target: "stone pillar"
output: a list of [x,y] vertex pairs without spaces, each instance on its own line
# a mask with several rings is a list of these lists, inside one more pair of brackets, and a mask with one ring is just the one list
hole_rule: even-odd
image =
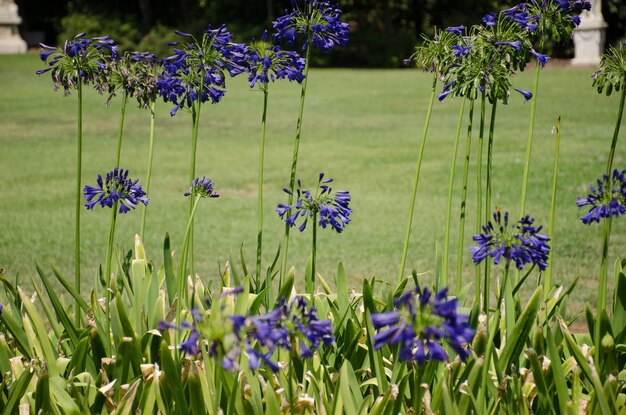
[[607,25],[602,16],[601,9],[601,0],[591,0],[592,7],[590,11],[584,11],[581,15],[581,24],[574,30],[573,34],[575,49],[575,57],[571,62],[572,65],[583,66],[597,66],[600,62],[602,54],[604,50],[605,38],[605,33]]
[[25,53],[27,49],[27,43],[21,38],[18,30],[18,26],[22,21],[18,14],[18,9],[13,0],[0,0],[0,54],[8,54]]

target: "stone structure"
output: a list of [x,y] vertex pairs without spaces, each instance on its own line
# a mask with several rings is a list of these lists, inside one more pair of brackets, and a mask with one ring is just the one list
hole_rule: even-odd
[[0,54],[6,54],[25,53],[27,49],[27,43],[21,38],[18,30],[18,26],[22,21],[18,14],[18,9],[16,4],[11,0],[0,0]]
[[575,29],[573,34],[575,49],[575,57],[570,64],[579,66],[588,65],[599,65],[601,57],[604,50],[605,40],[605,33],[607,25],[602,16],[601,9],[601,0],[591,0],[592,7],[590,11],[584,11],[581,15],[581,24]]

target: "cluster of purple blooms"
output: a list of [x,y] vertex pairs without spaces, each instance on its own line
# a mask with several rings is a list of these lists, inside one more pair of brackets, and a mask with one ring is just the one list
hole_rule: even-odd
[[585,224],[590,224],[594,222],[599,222],[604,218],[617,217],[626,214],[626,169],[621,171],[614,169],[611,176],[605,174],[602,178],[597,180],[597,186],[589,185],[590,192],[586,198],[580,197],[576,201],[577,207],[590,206],[590,211],[580,219]]
[[471,248],[472,258],[476,265],[489,257],[493,258],[494,264],[499,264],[503,257],[507,262],[514,261],[517,268],[521,270],[526,264],[532,264],[538,266],[540,270],[545,270],[551,247],[548,245],[549,237],[540,233],[542,226],[534,227],[534,219],[527,215],[520,219],[513,229],[509,229],[508,211],[503,216],[498,208],[493,215],[493,220],[482,226],[483,233],[473,236],[473,240],[479,245]]
[[274,36],[278,40],[284,40],[290,43],[294,43],[299,33],[305,38],[303,50],[307,50],[310,42],[316,48],[327,52],[336,47],[341,47],[346,45],[348,41],[349,25],[341,21],[341,11],[328,1],[312,0],[292,0],[292,12],[285,11],[285,15],[278,18],[272,25],[276,32]]
[[[285,220],[285,223],[290,226],[295,226],[298,218],[304,218],[298,229],[302,232],[305,230],[309,218],[319,215],[319,226],[325,229],[328,225],[337,232],[341,233],[345,227],[350,221],[349,217],[352,211],[349,205],[351,197],[348,191],[339,191],[333,194],[333,190],[328,184],[332,182],[332,178],[324,179],[324,173],[320,173],[318,183],[318,189],[315,195],[309,190],[301,190],[301,181],[297,179],[296,200],[295,205],[290,205],[283,203],[279,203],[276,210],[280,218]],[[285,187],[284,192],[291,195],[290,190]]]
[[191,196],[189,195],[198,196],[204,198],[206,197],[215,198],[219,197],[219,194],[215,193],[214,184],[212,180],[203,176],[201,177],[197,177],[193,180],[191,185],[189,191],[185,192],[183,196]]
[[306,64],[305,59],[299,56],[296,52],[283,50],[278,45],[267,45],[267,31],[265,31],[260,43],[256,43],[251,46],[248,53],[249,76],[248,80],[251,88],[257,84],[266,85],[271,81],[278,79],[286,79],[300,83],[304,80],[304,72]]
[[445,342],[464,361],[471,353],[467,346],[472,341],[475,331],[469,325],[467,315],[459,314],[457,308],[457,298],[447,298],[447,287],[434,294],[428,287],[422,290],[419,286],[414,290],[404,293],[395,299],[395,310],[371,315],[372,323],[377,332],[372,339],[374,349],[379,349],[385,345],[394,346],[399,346],[398,360],[408,362],[414,362],[421,365],[431,360],[440,361],[448,361],[449,357],[444,347]]
[[128,170],[126,170],[116,167],[106,175],[104,182],[102,177],[99,173],[97,180],[97,187],[85,186],[83,192],[87,202],[85,205],[88,209],[92,209],[97,203],[104,207],[112,208],[119,202],[119,213],[124,214],[135,208],[138,203],[149,204],[149,198],[145,197],[146,193],[138,183],[138,179],[133,180],[128,178]]
[[[208,351],[209,356],[220,356],[223,369],[237,369],[241,351],[246,351],[250,368],[256,370],[263,364],[276,373],[281,367],[272,357],[278,349],[287,350],[293,356],[303,359],[311,358],[314,352],[322,346],[331,344],[334,340],[332,325],[328,320],[323,321],[318,318],[316,309],[308,304],[304,297],[297,297],[288,304],[281,300],[274,309],[262,315],[254,316],[232,315],[228,316],[233,331],[225,334],[232,338],[228,342],[218,339],[210,339]],[[160,323],[160,329],[175,329],[189,332],[187,339],[179,345],[179,349],[190,356],[200,354],[201,335],[203,329],[198,326],[204,320],[197,310],[192,310],[192,323],[184,322],[179,326],[165,322]],[[227,291],[226,295],[239,294],[242,290],[240,288]]]

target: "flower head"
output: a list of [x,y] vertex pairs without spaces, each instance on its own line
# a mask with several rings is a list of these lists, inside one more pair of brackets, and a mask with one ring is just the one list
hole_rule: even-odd
[[447,298],[447,287],[433,295],[430,289],[417,287],[415,290],[404,293],[395,299],[395,310],[371,315],[372,323],[377,332],[372,339],[374,349],[379,349],[386,344],[393,345],[399,345],[400,349],[398,359],[407,362],[414,362],[420,365],[430,360],[446,361],[450,358],[443,346],[445,342],[464,360],[471,354],[466,345],[471,342],[475,332],[468,323],[468,316],[457,313],[457,298]]
[[516,88],[514,89],[523,96],[525,100],[525,102],[531,100],[533,95],[532,92]]
[[602,218],[617,217],[626,214],[626,169],[621,171],[614,169],[610,178],[605,174],[602,178],[597,180],[597,186],[589,185],[590,192],[586,198],[579,197],[576,203],[578,207],[590,206],[589,212],[580,218],[584,224],[599,223]]
[[461,36],[464,30],[465,30],[465,26],[461,25],[459,26],[455,26],[447,27],[446,30],[448,32]]
[[138,179],[133,180],[128,178],[128,170],[121,169],[117,167],[106,175],[104,182],[102,176],[98,175],[96,187],[88,186],[84,187],[83,192],[87,202],[85,205],[88,209],[92,209],[97,203],[104,207],[112,208],[119,202],[119,213],[123,214],[128,212],[132,209],[140,202],[146,205],[149,203],[146,193],[138,183]]
[[166,102],[173,102],[175,106],[170,113],[173,117],[180,108],[191,108],[195,102],[219,102],[225,93],[225,85],[226,73],[233,77],[246,71],[245,59],[247,46],[230,42],[232,36],[223,24],[217,29],[212,29],[210,25],[204,32],[200,41],[188,34],[177,31],[178,35],[192,41],[180,44],[175,42],[171,45],[176,47],[173,55],[164,59],[162,72],[157,83],[157,89]]
[[287,79],[301,83],[304,79],[305,59],[299,56],[296,52],[283,50],[278,46],[268,44],[266,40],[267,32],[265,32],[261,42],[255,42],[248,50],[249,79],[250,87],[254,87],[255,84],[266,84],[277,79]]
[[39,75],[50,71],[55,90],[62,86],[67,96],[73,88],[77,88],[79,79],[85,84],[95,83],[100,86],[99,78],[102,74],[107,56],[116,57],[118,48],[114,41],[107,36],[90,39],[85,37],[86,33],[80,33],[71,40],[65,42],[63,48],[58,48],[41,44],[40,59],[48,64],[48,68],[35,71]]
[[549,56],[541,54],[537,52],[533,49],[531,49],[530,52],[537,60],[542,69],[545,65],[546,65],[550,58]]
[[[309,218],[319,217],[318,225],[325,229],[329,224],[332,229],[340,233],[350,221],[349,217],[352,211],[349,205],[351,197],[348,191],[339,191],[333,194],[333,190],[328,184],[332,182],[333,178],[324,179],[324,174],[320,172],[318,183],[318,187],[315,194],[308,190],[301,190],[301,183],[298,179],[298,187],[296,190],[296,202],[292,206],[282,203],[277,206],[276,210],[279,216],[290,226],[296,226],[296,221],[300,218],[304,218],[299,227],[301,233],[305,229]],[[283,189],[286,193],[291,194],[288,189]]]
[[349,24],[341,22],[341,10],[334,6],[329,1],[319,0],[292,0],[293,10],[278,18],[273,24],[275,31],[274,37],[279,40],[285,40],[289,43],[293,43],[299,33],[306,39],[303,47],[305,51],[309,46],[309,40],[313,47],[329,52],[337,46],[342,47],[346,45],[348,41]]
[[136,98],[140,108],[149,108],[151,104],[155,101],[158,95],[157,88],[157,70],[161,67],[156,55],[146,52],[129,52],[120,57],[108,61],[103,72],[103,81],[109,93],[109,101],[116,95],[118,91],[124,91],[127,96]]
[[488,257],[492,257],[494,264],[498,264],[502,258],[508,261],[514,261],[518,269],[522,269],[525,264],[531,263],[538,266],[540,270],[546,270],[547,262],[550,251],[548,236],[539,233],[543,227],[533,227],[534,219],[527,215],[520,219],[513,229],[508,229],[508,211],[503,214],[497,208],[493,215],[494,221],[488,221],[486,225],[482,226],[483,233],[473,236],[473,240],[479,244],[471,248],[472,258],[476,265]]
[[195,196],[215,198],[219,197],[219,194],[216,193],[214,189],[214,183],[209,179],[203,176],[201,178],[197,177],[193,180],[189,191],[184,193],[184,196],[188,196],[192,195]]

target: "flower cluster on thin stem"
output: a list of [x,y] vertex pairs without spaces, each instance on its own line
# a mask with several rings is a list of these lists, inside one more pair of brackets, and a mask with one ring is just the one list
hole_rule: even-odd
[[173,55],[163,60],[163,72],[158,76],[157,89],[166,102],[172,102],[175,106],[170,113],[173,117],[180,108],[191,108],[196,101],[201,103],[209,101],[216,104],[224,96],[226,75],[235,76],[245,72],[247,46],[231,42],[232,36],[223,24],[217,29],[207,28],[199,40],[192,35],[184,32],[176,31],[177,35],[190,40],[186,43],[174,42],[170,45],[175,46]]
[[79,77],[83,84],[94,84],[101,93],[103,88],[100,79],[106,66],[107,57],[117,57],[118,47],[112,39],[108,36],[92,38],[87,38],[85,33],[80,33],[71,40],[67,40],[61,48],[41,44],[40,59],[48,64],[48,68],[35,71],[39,75],[50,71],[55,90],[63,88],[65,95],[69,95],[72,89],[77,88]]
[[471,248],[472,258],[477,265],[490,256],[495,264],[499,264],[502,258],[507,261],[514,261],[517,268],[521,270],[526,264],[532,264],[538,266],[540,270],[546,270],[550,248],[548,244],[549,237],[540,233],[542,226],[535,227],[533,218],[527,215],[520,219],[513,228],[509,230],[509,215],[506,211],[503,216],[501,210],[497,209],[493,214],[493,220],[482,226],[483,233],[473,236],[473,240],[479,245]]
[[578,207],[589,206],[590,208],[586,214],[579,219],[585,224],[591,224],[595,222],[599,223],[602,219],[620,216],[626,214],[626,169],[621,171],[614,169],[611,176],[605,174],[598,180],[595,187],[592,183],[589,187],[590,193],[585,197],[579,197],[576,203]]
[[265,31],[260,42],[254,42],[249,48],[247,57],[249,68],[249,83],[251,88],[258,84],[263,88],[268,83],[277,79],[286,79],[300,83],[304,80],[304,71],[306,64],[305,59],[299,56],[297,52],[282,50],[279,46],[268,43],[267,38],[267,31]]
[[197,177],[193,180],[191,185],[189,191],[185,192],[183,196],[188,196],[192,195],[195,196],[199,196],[202,198],[208,197],[213,198],[219,197],[219,194],[215,192],[213,180],[203,177]]
[[447,344],[464,361],[471,353],[467,346],[472,340],[475,332],[468,323],[468,316],[458,313],[457,298],[448,298],[447,287],[434,294],[427,286],[422,290],[419,286],[414,290],[404,293],[395,299],[395,310],[371,315],[372,323],[377,332],[372,339],[374,349],[379,349],[385,345],[399,346],[398,360],[408,362],[413,362],[421,365],[429,361],[449,361],[449,356],[443,345]]
[[157,90],[157,72],[160,66],[156,55],[146,52],[128,52],[122,56],[108,61],[104,73],[104,78],[109,95],[108,100],[109,102],[119,91],[123,91],[127,97],[134,97],[137,101],[140,108],[149,108],[151,103],[155,101],[158,95]]
[[146,193],[138,183],[139,179],[132,180],[128,178],[128,170],[116,167],[107,174],[103,182],[102,175],[98,174],[97,182],[97,186],[85,186],[83,190],[84,195],[87,202],[85,205],[88,209],[92,209],[97,204],[103,207],[113,208],[119,201],[119,213],[124,214],[135,208],[138,203],[149,204],[149,198],[145,197]]
[[[296,200],[294,204],[290,205],[283,203],[278,204],[276,210],[280,218],[284,220],[286,224],[292,227],[297,225],[297,221],[303,217],[302,223],[298,226],[300,231],[304,231],[307,225],[308,219],[318,215],[318,223],[323,229],[328,226],[340,234],[350,221],[350,215],[352,210],[349,206],[351,198],[349,191],[338,191],[333,194],[333,190],[329,185],[333,180],[332,178],[324,179],[324,173],[320,173],[318,182],[318,186],[315,195],[311,190],[301,189],[301,180],[297,181],[298,186],[296,190]],[[291,194],[290,190],[285,187],[284,192]]]
[[275,31],[274,37],[278,40],[284,40],[291,44],[295,42],[297,35],[303,35],[304,39],[303,51],[307,49],[310,41],[313,47],[328,52],[337,47],[343,47],[348,43],[349,24],[341,22],[341,10],[328,1],[318,0],[292,0],[293,10],[278,18],[273,24]]

